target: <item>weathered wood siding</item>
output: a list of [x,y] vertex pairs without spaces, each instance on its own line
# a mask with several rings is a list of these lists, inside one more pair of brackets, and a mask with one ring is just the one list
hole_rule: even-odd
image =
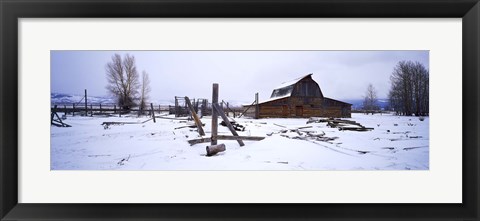
[[350,104],[332,99],[328,98],[324,98],[324,102],[323,106],[325,111],[324,112],[325,117],[337,117],[350,118],[351,116],[351,104]]
[[296,83],[293,89],[291,96],[294,97],[316,97],[323,98],[323,95],[319,86],[311,77],[312,76],[309,76],[305,78]]

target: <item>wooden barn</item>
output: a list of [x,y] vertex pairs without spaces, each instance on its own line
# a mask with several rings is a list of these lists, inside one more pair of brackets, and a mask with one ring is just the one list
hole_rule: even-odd
[[278,117],[288,118],[297,117],[334,117],[351,118],[351,104],[333,99],[324,97],[319,85],[312,78],[312,74],[307,75],[289,82],[285,82],[273,90],[273,91],[269,100],[258,102],[258,104],[248,105],[244,105],[245,115],[247,116],[259,118]]

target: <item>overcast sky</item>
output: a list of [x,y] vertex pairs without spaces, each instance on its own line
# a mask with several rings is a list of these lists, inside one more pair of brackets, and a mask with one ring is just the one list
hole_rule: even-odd
[[250,103],[254,100],[254,93],[259,92],[260,100],[264,100],[270,97],[272,89],[284,82],[312,73],[315,81],[319,84],[324,96],[336,99],[362,99],[369,82],[377,89],[379,98],[386,98],[390,87],[389,78],[393,69],[399,61],[406,60],[417,61],[425,65],[429,70],[429,51],[51,51],[51,92],[82,95],[84,89],[88,89],[89,95],[96,96],[109,95],[105,87],[107,85],[105,67],[115,53],[123,55],[128,53],[135,56],[137,69],[140,74],[144,69],[149,74],[151,82],[151,95],[152,101],[161,100],[171,100],[175,96],[188,96],[192,98],[206,98],[211,100],[211,93],[212,83],[220,83],[220,99]]

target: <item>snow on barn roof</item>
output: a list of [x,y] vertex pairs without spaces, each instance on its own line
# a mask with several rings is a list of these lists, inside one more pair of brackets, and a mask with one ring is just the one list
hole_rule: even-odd
[[[290,97],[290,94],[287,94],[289,95],[285,95],[280,97],[275,97],[267,99],[268,100],[259,101],[259,104],[262,104],[273,101],[285,98]],[[253,105],[251,104],[245,104],[242,106],[254,106],[254,103]]]
[[[280,85],[273,89],[273,91],[278,90],[284,88],[286,88],[295,84],[301,80],[309,76],[313,75],[313,73],[311,73],[306,75],[295,79],[287,82],[284,82]],[[273,97],[270,98],[266,100],[260,101],[259,100],[259,104],[261,104],[277,100],[285,98],[290,97],[292,90],[293,89],[288,89],[290,90],[286,91],[287,93],[282,94],[279,96],[275,96],[272,94]],[[242,106],[251,106],[251,104],[245,104]]]
[[352,105],[353,104],[349,103],[338,100],[326,97],[323,98],[326,99],[338,102],[343,103],[348,105]]
[[308,74],[299,78],[297,78],[291,81],[285,82],[284,82],[280,85],[274,88],[274,90],[282,88],[295,84],[299,81],[306,77],[313,75],[313,73],[309,73],[311,74]]

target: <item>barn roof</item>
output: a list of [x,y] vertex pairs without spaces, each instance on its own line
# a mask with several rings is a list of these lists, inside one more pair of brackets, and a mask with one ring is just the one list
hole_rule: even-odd
[[[284,95],[286,96],[276,97],[271,98],[261,101],[259,101],[259,104],[263,104],[269,102],[278,100],[290,97],[290,95]],[[253,105],[251,104],[244,104],[241,106],[254,106],[254,103]]]
[[297,78],[293,80],[285,82],[284,82],[280,85],[274,88],[274,90],[277,89],[283,88],[295,84],[301,80],[309,76],[313,75],[313,73],[309,73],[311,74],[308,74],[299,78]]
[[323,98],[326,99],[331,100],[342,103],[349,105],[353,105],[352,104],[345,102],[330,98],[326,97]]

